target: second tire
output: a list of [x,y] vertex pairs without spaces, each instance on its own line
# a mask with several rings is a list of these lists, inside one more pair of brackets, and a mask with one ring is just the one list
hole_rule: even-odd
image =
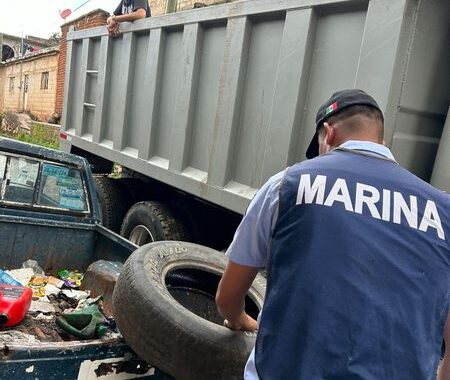
[[170,209],[160,202],[154,201],[146,201],[137,203],[131,207],[126,215],[121,228],[120,234],[127,239],[140,246],[152,242],[164,240],[177,240],[188,241],[189,237],[186,229],[182,222],[174,215]]

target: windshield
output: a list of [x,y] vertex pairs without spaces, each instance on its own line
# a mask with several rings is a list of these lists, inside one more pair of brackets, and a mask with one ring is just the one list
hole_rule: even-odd
[[80,169],[60,164],[45,162],[39,160],[15,156],[10,156],[0,153],[0,202],[5,203],[11,203],[38,208],[42,207],[68,211],[84,212],[88,212],[88,203]]

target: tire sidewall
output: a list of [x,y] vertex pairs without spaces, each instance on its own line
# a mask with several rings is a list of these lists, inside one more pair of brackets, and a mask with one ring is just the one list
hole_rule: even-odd
[[[155,242],[139,248],[125,263],[126,270],[140,280],[135,282],[133,290],[126,289],[126,294],[122,292],[127,285],[120,276],[114,292],[114,315],[124,337],[128,342],[128,337],[136,341],[128,343],[141,357],[180,379],[218,378],[216,370],[226,378],[235,378],[242,377],[243,367],[248,356],[255,343],[257,333],[233,331],[199,317],[184,307],[171,296],[165,284],[165,276],[170,271],[183,268],[199,269],[221,276],[227,263],[225,255],[211,249],[184,242]],[[141,301],[141,305],[152,305],[145,313],[146,322],[142,326],[139,322],[133,326],[122,318],[123,313],[129,313],[131,309],[124,306],[125,300],[133,303]],[[265,291],[264,278],[258,276],[248,294],[261,310]],[[136,338],[145,334],[152,334],[151,339]],[[174,341],[166,336],[174,333]],[[208,368],[203,367],[210,357]],[[147,321],[151,321],[159,327],[153,327],[152,323]],[[195,370],[198,365],[201,369]]]

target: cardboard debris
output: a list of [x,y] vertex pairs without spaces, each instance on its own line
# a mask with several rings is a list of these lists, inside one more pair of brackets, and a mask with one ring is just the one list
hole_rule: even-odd
[[52,320],[56,318],[55,315],[46,315],[42,313],[40,313],[34,317],[34,319],[39,320]]
[[65,289],[60,291],[67,297],[71,299],[80,300],[85,299],[89,297],[89,292],[85,291],[78,290],[72,289]]
[[30,306],[29,313],[42,313],[47,314],[56,312],[55,308],[49,301],[39,299],[41,300],[34,300],[32,301]]
[[21,269],[8,270],[4,271],[7,273],[12,277],[18,281],[24,286],[26,286],[34,274],[34,272],[32,268],[19,268]]
[[48,296],[52,294],[53,294],[57,295],[61,290],[56,286],[49,283],[45,286],[45,295]]
[[52,276],[49,276],[48,279],[48,284],[54,285],[54,286],[58,288],[62,288],[64,285],[65,284],[64,281]]

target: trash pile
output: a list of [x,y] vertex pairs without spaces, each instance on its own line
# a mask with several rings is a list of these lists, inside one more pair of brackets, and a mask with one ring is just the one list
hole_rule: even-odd
[[22,264],[22,268],[4,271],[0,269],[0,342],[7,339],[11,340],[12,335],[21,340],[48,342],[66,341],[84,339],[107,339],[120,337],[111,314],[111,306],[112,293],[115,283],[122,267],[122,263],[114,263],[101,260],[94,263],[88,268],[85,274],[79,272],[66,269],[59,270],[55,275],[46,275],[43,270],[35,260],[27,260]]

